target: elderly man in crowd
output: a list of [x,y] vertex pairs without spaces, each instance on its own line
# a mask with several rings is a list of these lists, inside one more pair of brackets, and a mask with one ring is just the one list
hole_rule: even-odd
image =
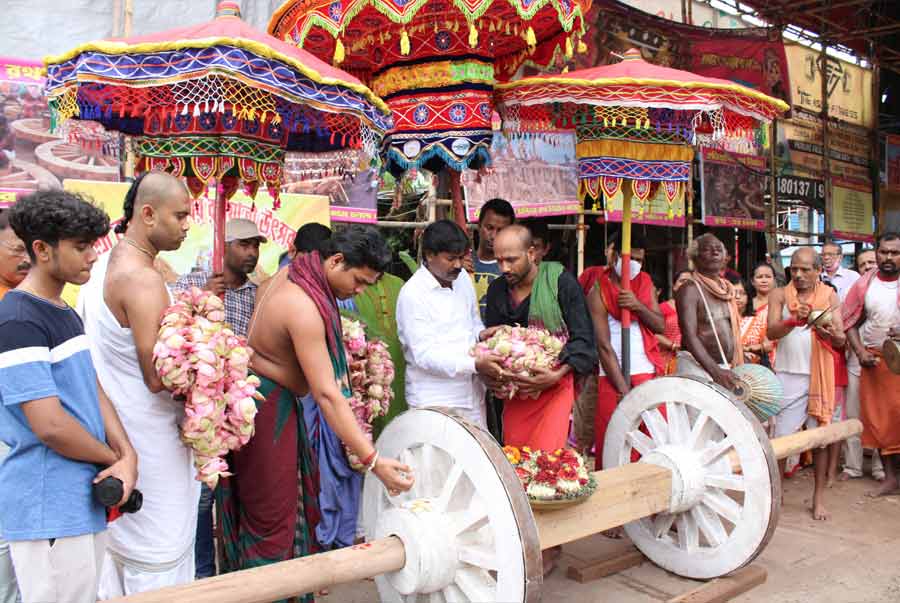
[[9,223],[9,210],[0,210],[0,300],[11,289],[15,288],[28,274],[31,264],[25,245],[16,235]]
[[[209,271],[195,271],[180,277],[173,288],[178,292],[194,287],[206,289],[224,297],[226,321],[238,335],[246,336],[250,319],[254,309],[257,286],[248,276],[255,271],[259,257],[260,245],[267,242],[253,221],[245,219],[232,219],[227,222],[225,235],[224,272],[215,274]],[[212,508],[213,500],[212,492],[206,484],[202,484],[198,515],[197,537],[195,542],[196,574],[197,579],[215,575]]]
[[823,245],[821,254],[823,267],[822,278],[833,285],[837,291],[839,300],[843,301],[852,286],[860,276],[856,271],[842,266],[843,251],[840,245],[834,242],[828,242]]
[[676,292],[676,306],[684,351],[678,353],[678,374],[697,376],[709,379],[730,390],[736,386],[736,377],[730,368],[744,362],[740,334],[740,322],[733,285],[721,275],[726,263],[726,248],[714,235],[707,233],[694,239],[688,249],[688,255],[694,265],[690,280]]
[[[767,324],[767,338],[778,343],[775,370],[784,388],[783,407],[776,417],[775,437],[786,436],[799,430],[805,425],[812,428],[842,419],[843,411],[835,402],[835,353],[841,353],[846,339],[842,326],[837,292],[819,279],[822,266],[820,257],[813,248],[803,247],[794,251],[790,266],[791,281],[787,286],[775,290],[770,294]],[[830,457],[839,453],[839,445],[818,448],[814,453],[815,479],[812,512],[814,520],[827,520],[830,516],[823,505]],[[785,461],[779,461],[780,469],[783,474]],[[818,321],[813,312],[820,313]]]
[[857,269],[860,275],[863,275],[871,270],[877,268],[876,253],[874,249],[869,249],[861,251],[857,256],[856,261]]
[[463,272],[463,258],[469,251],[469,242],[464,231],[454,221],[442,220],[430,225],[425,229],[422,240],[423,264],[401,289],[397,304],[398,331],[406,362],[406,397],[408,405],[415,408],[434,407],[450,408],[480,427],[487,429],[484,401],[485,388],[479,374],[486,374],[491,380],[498,380],[502,371],[495,357],[472,358],[470,351],[483,333],[487,335],[481,320],[472,282]]
[[897,468],[897,456],[900,452],[900,376],[890,371],[881,356],[883,346],[887,340],[900,341],[900,254],[900,234],[888,231],[878,238],[876,248],[877,270],[870,271],[857,281],[848,294],[843,316],[848,328],[849,341],[862,367],[860,382],[861,417],[864,427],[861,445],[878,449],[883,461],[885,477],[881,486],[870,495],[877,496],[891,493],[898,489]]

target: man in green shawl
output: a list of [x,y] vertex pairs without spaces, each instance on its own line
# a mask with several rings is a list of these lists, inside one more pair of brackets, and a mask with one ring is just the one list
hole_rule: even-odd
[[503,276],[491,283],[486,296],[485,326],[489,328],[498,325],[526,325],[545,329],[567,341],[559,357],[560,368],[538,371],[533,377],[516,377],[520,394],[504,404],[503,419],[503,444],[553,451],[565,446],[569,429],[569,418],[575,398],[574,376],[590,374],[598,360],[593,328],[583,292],[576,279],[557,262],[537,262],[532,237],[528,229],[520,225],[512,225],[502,230],[494,240],[494,251]]

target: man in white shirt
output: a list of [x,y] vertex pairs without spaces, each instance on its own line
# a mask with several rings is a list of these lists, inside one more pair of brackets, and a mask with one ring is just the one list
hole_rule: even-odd
[[448,408],[475,424],[486,429],[484,399],[485,387],[479,374],[495,381],[503,371],[494,356],[476,360],[469,352],[480,338],[489,336],[489,331],[484,329],[472,280],[465,275],[461,278],[464,260],[469,248],[469,242],[464,231],[454,221],[442,220],[429,225],[424,232],[422,242],[424,263],[401,289],[397,304],[398,333],[406,361],[406,401],[411,408],[435,407]]
[[839,244],[832,242],[828,242],[823,245],[821,254],[823,269],[822,278],[833,284],[837,291],[839,300],[843,302],[849,290],[856,281],[860,277],[859,273],[854,270],[842,267],[843,250]]

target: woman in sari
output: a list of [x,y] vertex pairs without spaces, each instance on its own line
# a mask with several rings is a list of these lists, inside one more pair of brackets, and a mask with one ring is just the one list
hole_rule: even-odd
[[[743,303],[740,309],[743,317],[741,325],[742,344],[747,362],[766,365],[770,367],[774,366],[775,354],[775,344],[766,338],[766,328],[768,308],[768,298],[769,294],[775,286],[775,274],[773,269],[769,264],[761,263],[754,268],[751,284],[752,301],[747,292],[743,292]],[[739,287],[744,291],[743,282]]]
[[664,317],[665,325],[663,333],[656,335],[665,370],[665,375],[675,374],[676,356],[681,344],[681,336],[675,304],[675,294],[690,277],[691,271],[683,270],[677,273],[673,284],[671,298],[665,302],[658,304]]

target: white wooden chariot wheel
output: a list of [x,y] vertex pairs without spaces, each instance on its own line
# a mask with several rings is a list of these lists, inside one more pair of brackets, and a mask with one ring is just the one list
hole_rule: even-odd
[[[531,602],[541,598],[541,549],[536,522],[517,476],[491,435],[463,420],[436,410],[411,410],[392,420],[376,442],[381,454],[399,459],[413,468],[416,480],[411,491],[392,498],[372,474],[366,476],[361,521],[368,541],[396,535],[403,543],[407,557],[403,569],[375,577],[382,602],[431,603],[480,601]],[[624,525],[634,544],[654,563],[676,574],[699,580],[725,575],[749,563],[763,550],[776,528],[781,494],[775,452],[754,415],[719,386],[692,378],[664,376],[634,388],[619,405],[609,425],[604,448],[604,467],[611,468],[631,463],[634,458],[669,469],[672,477],[669,509]]]
[[672,492],[669,510],[626,524],[625,531],[638,549],[654,563],[680,576],[697,579],[707,579],[727,574],[749,563],[765,548],[777,525],[781,498],[781,487],[775,454],[766,434],[751,412],[718,385],[688,377],[663,377],[654,379],[634,388],[620,403],[607,429],[603,454],[604,468],[608,469],[632,462],[634,450],[641,455],[640,461],[666,467],[672,471]]
[[410,410],[395,418],[380,435],[377,445],[381,455],[397,458],[414,468],[415,483],[411,491],[389,498],[383,485],[371,473],[366,476],[361,520],[368,541],[396,535],[405,546],[406,562],[404,569],[375,577],[381,600],[388,603],[519,602],[539,601],[542,578],[541,551],[535,522],[524,490],[502,450],[488,432],[438,410]]

